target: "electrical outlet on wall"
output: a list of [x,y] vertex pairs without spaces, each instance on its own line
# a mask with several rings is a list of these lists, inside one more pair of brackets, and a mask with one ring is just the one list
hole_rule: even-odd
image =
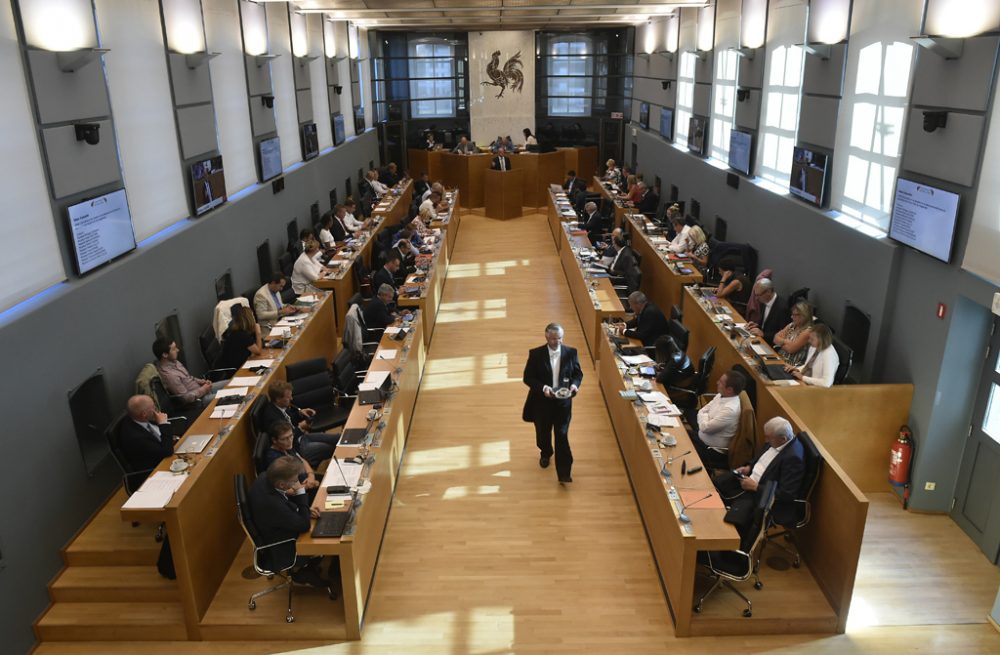
[[936,488],[936,483],[934,482],[925,482],[925,483],[924,487],[925,491],[934,491]]

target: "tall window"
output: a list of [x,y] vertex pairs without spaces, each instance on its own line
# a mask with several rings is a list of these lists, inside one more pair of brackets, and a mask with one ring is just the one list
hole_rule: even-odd
[[569,36],[553,40],[550,44],[547,75],[548,93],[548,114],[555,116],[589,116],[591,113],[594,60],[591,38],[579,36]]
[[762,137],[760,176],[784,187],[788,184],[797,131],[800,96],[804,58],[804,52],[796,45],[778,45],[769,51],[770,72],[765,91],[764,123],[761,130]]
[[690,52],[685,52],[680,55],[678,70],[678,85],[676,101],[675,132],[675,144],[686,145],[688,140],[689,122],[693,115],[693,98],[695,82],[694,78],[697,56]]
[[736,82],[739,56],[732,50],[723,50],[716,53],[715,85],[713,92],[713,104],[711,133],[711,148],[710,155],[722,161],[728,161],[729,143],[729,136],[734,123],[736,95]]
[[409,75],[410,81],[411,112],[413,118],[452,117],[456,115],[456,98],[457,92],[454,49],[453,45],[443,40],[421,40],[410,43]]

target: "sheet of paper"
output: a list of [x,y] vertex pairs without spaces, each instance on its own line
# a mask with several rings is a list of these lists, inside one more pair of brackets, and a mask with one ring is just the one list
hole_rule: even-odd
[[249,387],[245,386],[236,386],[228,387],[220,390],[216,394],[216,398],[221,398],[235,396],[245,396],[249,391]]
[[714,315],[714,320],[717,322],[726,322],[731,320],[731,315],[723,313],[719,313]]
[[268,332],[268,337],[275,338],[283,338],[285,330],[290,328],[278,326],[271,329],[269,333]]
[[779,386],[797,386],[801,384],[798,380],[790,379],[786,379],[784,380],[777,380],[773,382],[774,385]]
[[309,294],[307,295],[302,295],[297,298],[298,301],[310,303],[319,302],[319,297],[314,294]]
[[646,422],[652,425],[663,428],[675,428],[680,427],[680,423],[675,417],[650,413],[646,418]]
[[385,333],[389,335],[394,335],[399,333],[403,328],[398,326],[389,326],[385,328]]
[[[700,489],[691,490],[679,489],[679,494],[682,505],[688,506],[688,510],[707,509],[724,509],[725,507],[719,494],[708,492]],[[711,493],[711,497],[705,497]]]
[[376,388],[381,385],[390,375],[390,371],[369,371],[364,382],[374,384]]
[[162,508],[169,502],[172,496],[186,480],[188,476],[178,475],[164,471],[158,471],[153,473],[133,495],[124,503],[123,508],[136,509]]
[[242,387],[244,388],[253,387],[259,384],[263,376],[235,376],[229,380],[226,386],[229,387]]
[[274,325],[282,327],[288,326],[289,327],[301,325],[303,323],[307,320],[307,317],[293,317],[289,316],[281,319]]
[[351,487],[357,486],[364,465],[351,462],[346,462],[338,460],[339,469],[336,463],[331,460],[325,473],[321,485],[325,488],[331,486],[345,485]]
[[651,363],[655,361],[648,356],[644,354],[640,355],[633,355],[635,356],[623,355],[621,358],[624,362],[630,365],[639,365],[647,363]]
[[771,350],[767,346],[762,344],[755,343],[750,345],[753,351],[760,355],[765,356],[770,354]]
[[275,360],[273,359],[259,359],[255,360],[249,360],[245,362],[241,368],[246,369],[256,368],[261,367],[271,367]]
[[215,419],[226,419],[231,418],[236,414],[237,406],[232,405],[216,406],[209,417]]
[[641,400],[646,403],[670,403],[669,399],[666,395],[659,391],[651,391],[649,392],[639,392],[638,394]]
[[397,357],[398,349],[380,349],[376,354],[375,359],[382,361],[388,361],[393,360]]

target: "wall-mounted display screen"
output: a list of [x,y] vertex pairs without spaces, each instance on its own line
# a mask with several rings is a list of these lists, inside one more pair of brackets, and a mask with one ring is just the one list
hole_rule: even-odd
[[191,172],[192,188],[196,217],[224,203],[227,199],[223,167],[222,156],[218,156],[196,162],[191,165]]
[[644,129],[648,129],[649,125],[649,112],[650,108],[648,103],[642,102],[639,108],[639,123],[640,127]]
[[752,163],[752,144],[753,142],[751,133],[733,129],[730,132],[730,143],[728,159],[728,165],[732,168],[746,175],[750,174]]
[[77,272],[82,275],[115,258],[134,249],[136,245],[125,189],[117,191],[78,203],[68,208],[68,215]]
[[353,107],[355,127],[355,133],[359,135],[364,132],[366,128],[366,124],[363,106],[359,105]]
[[339,112],[333,115],[333,129],[334,145],[338,146],[344,143],[346,138],[344,116]]
[[793,151],[793,159],[789,184],[789,189],[792,194],[817,206],[823,206],[825,199],[826,178],[829,164],[829,156],[801,147],[795,147]]
[[705,156],[705,148],[707,137],[707,121],[703,118],[694,116],[689,119],[688,146],[689,150],[701,156]]
[[303,160],[309,160],[318,156],[319,150],[317,127],[315,123],[311,122],[301,126],[302,136],[302,140]]
[[889,236],[893,239],[944,262],[949,262],[952,247],[960,198],[958,194],[908,180],[898,179],[890,222]]
[[673,140],[673,110],[669,108],[661,108],[660,119],[660,135],[664,138],[671,141]]
[[258,144],[261,175],[261,181],[266,181],[275,177],[282,173],[282,167],[279,137],[271,137],[273,138],[263,140]]

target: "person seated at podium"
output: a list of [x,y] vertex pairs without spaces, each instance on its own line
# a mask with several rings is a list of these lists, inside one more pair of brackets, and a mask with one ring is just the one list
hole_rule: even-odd
[[439,193],[443,199],[445,195],[445,186],[439,181],[435,181],[437,182],[432,183],[429,189],[427,189],[421,197],[421,201],[423,201],[430,197],[431,193],[435,192]]
[[574,194],[581,192],[586,192],[587,185],[586,181],[578,177],[575,170],[569,170],[567,173],[567,178],[561,186],[565,190],[572,201]]
[[686,224],[682,216],[679,212],[671,212],[669,209],[667,213],[673,232],[674,230],[675,236],[668,246],[669,251],[676,254],[681,254],[689,252],[692,248],[690,236],[690,227]]
[[731,302],[745,307],[748,301],[753,286],[746,275],[742,270],[740,261],[734,256],[729,255],[721,258],[717,265],[720,275],[720,282],[715,292],[716,298],[727,299]]
[[476,147],[474,143],[470,141],[466,135],[462,135],[458,143],[454,148],[452,152],[458,154],[474,154],[476,151]]
[[327,250],[335,248],[335,243],[336,239],[333,235],[333,230],[334,218],[332,213],[326,212],[320,219],[319,241],[322,249]]
[[524,141],[525,139],[524,145],[525,149],[531,146],[538,147],[538,140],[529,128],[523,128]]
[[122,451],[129,465],[136,471],[146,471],[146,477],[164,458],[173,456],[175,436],[165,413],[157,412],[152,398],[146,395],[132,395],[127,402],[127,419],[122,421],[119,435]]
[[391,308],[394,304],[395,289],[390,284],[381,284],[378,289],[376,296],[368,302],[363,311],[364,318],[366,327],[371,330],[383,330],[394,322],[398,316]]
[[291,278],[292,288],[296,295],[318,291],[316,287],[312,284],[321,276],[324,270],[324,266],[318,262],[316,257],[320,252],[320,247],[317,241],[311,240],[306,243],[306,248],[293,265],[293,270]]
[[505,147],[505,145],[503,137],[498,135],[495,140],[490,143],[490,149],[492,153],[496,154],[500,149]]
[[759,304],[757,309],[747,312],[747,330],[755,336],[762,337],[769,344],[774,342],[774,337],[790,320],[790,315],[786,301],[778,296],[770,279],[761,279],[754,285],[753,294],[757,299]]
[[386,167],[379,172],[379,181],[387,187],[393,187],[400,181],[401,177],[398,171],[397,163],[391,161]]
[[634,205],[641,199],[641,189],[637,183],[638,181],[635,175],[629,175],[626,179],[626,190],[623,192],[618,194],[618,198]]
[[[251,355],[258,357],[263,354],[263,344],[260,325],[256,321],[252,311],[248,306],[236,304],[231,307],[232,320],[222,336],[221,351],[215,365],[218,369],[239,369]],[[305,252],[300,258],[307,257]],[[315,245],[315,241],[309,243]]]
[[602,181],[618,184],[621,177],[621,171],[616,166],[615,160],[609,159],[606,163],[606,171],[602,177]]
[[640,291],[636,291],[628,296],[629,307],[634,314],[634,318],[625,323],[623,327],[619,327],[619,333],[627,337],[640,340],[644,346],[653,346],[657,338],[668,332],[667,322],[662,312]]
[[378,171],[371,169],[366,174],[366,179],[370,187],[376,198],[381,199],[388,191],[388,187],[378,180]]
[[339,440],[339,436],[320,432],[310,432],[312,419],[317,414],[313,408],[297,408],[293,403],[293,389],[292,384],[284,381],[275,381],[267,388],[267,397],[269,401],[262,409],[257,424],[257,429],[269,430],[271,426],[278,422],[286,422],[290,424],[293,434],[294,449],[315,468],[332,456]]
[[612,231],[607,242],[596,242],[595,247],[601,250],[601,262],[605,267],[610,266],[614,257],[617,252],[614,245],[614,241],[615,237],[624,237],[623,229],[616,227]]
[[508,152],[514,152],[516,148],[511,136],[507,135],[504,139],[503,145]]
[[349,232],[355,233],[368,227],[372,223],[370,218],[363,220],[357,220],[355,213],[358,207],[352,197],[348,197],[343,204],[345,212],[341,220]]
[[426,208],[430,210],[432,220],[437,218],[437,212],[440,210],[447,211],[447,204],[443,201],[442,194],[437,191],[432,191],[429,197],[421,203],[417,212],[421,212]]
[[674,386],[691,377],[694,373],[691,361],[684,350],[680,348],[672,336],[666,334],[657,338],[654,343],[656,365],[654,366],[655,378],[658,383],[670,386]]
[[175,341],[159,336],[154,342],[152,348],[156,360],[155,367],[167,392],[174,397],[178,404],[189,405],[198,404],[202,406],[206,405],[214,398],[215,392],[228,384],[228,380],[216,383],[216,387],[211,381],[193,376],[179,359],[180,350]]
[[319,481],[316,477],[314,469],[298,450],[294,444],[294,435],[293,426],[286,420],[282,419],[266,426],[266,431],[270,438],[270,447],[264,452],[264,466],[269,467],[274,461],[284,457],[293,457],[299,460],[302,465],[304,472],[299,476],[299,480],[306,489],[310,502],[314,499],[319,486]]
[[435,137],[433,131],[429,130],[425,134],[425,143],[424,148],[429,151],[437,149],[442,146],[435,141]]
[[413,193],[415,197],[422,199],[425,192],[430,190],[431,186],[427,172],[421,172],[414,181]]
[[640,199],[636,204],[636,209],[643,214],[652,215],[656,214],[659,204],[659,196],[658,189],[649,189],[645,182],[640,181],[635,184],[642,189]]
[[704,273],[708,266],[708,262],[711,251],[711,247],[703,230],[699,225],[693,225],[689,231],[689,238],[692,249],[688,254],[690,255],[697,268]]
[[505,148],[501,146],[498,150],[496,156],[492,158],[491,167],[492,170],[507,171],[511,170],[511,162],[510,157],[507,156]]
[[828,387],[833,385],[836,372],[840,363],[838,354],[832,344],[833,333],[826,324],[817,324],[812,329],[808,339],[809,346],[804,364],[798,367],[786,366],[786,370],[798,380],[809,386]]
[[391,249],[386,252],[386,260],[383,266],[372,275],[372,288],[379,289],[384,285],[388,285],[394,289],[394,301],[398,294],[396,282],[396,275],[400,268],[402,259],[400,255]]
[[728,469],[728,452],[729,446],[738,429],[741,412],[739,394],[746,388],[746,379],[740,371],[730,370],[720,376],[716,386],[717,394],[697,412],[696,421],[691,430],[692,442],[705,467],[709,469]]
[[620,233],[612,237],[611,242],[615,253],[612,257],[611,262],[607,267],[609,272],[617,276],[623,276],[637,265],[634,253],[628,245],[623,235]]
[[288,283],[286,276],[279,271],[271,275],[267,283],[258,288],[253,297],[253,308],[258,322],[262,328],[270,330],[276,322],[285,316],[298,313],[299,309],[293,305],[287,305],[282,301],[281,294]]
[[406,273],[412,272],[415,268],[414,263],[416,256],[420,254],[418,249],[413,244],[413,234],[411,230],[405,228],[398,233],[393,238],[394,244],[392,248],[401,258],[403,268]]
[[578,224],[580,229],[586,230],[591,243],[595,244],[599,242],[603,227],[603,218],[599,212],[596,203],[591,201],[585,204],[582,220]]

